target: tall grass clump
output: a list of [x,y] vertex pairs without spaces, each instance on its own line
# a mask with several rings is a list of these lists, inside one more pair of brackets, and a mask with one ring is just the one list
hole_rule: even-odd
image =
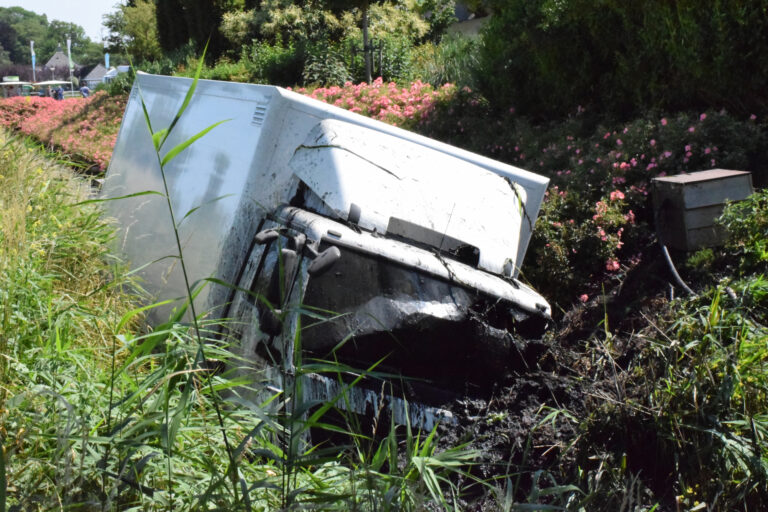
[[120,315],[132,307],[132,299],[121,289],[124,283],[118,262],[109,256],[107,247],[113,232],[94,207],[72,207],[91,193],[86,181],[72,178],[69,170],[39,156],[37,150],[3,130],[0,135],[0,310],[0,433],[5,459],[5,477],[8,484],[7,503],[25,509],[33,508],[50,509],[93,499],[97,496],[100,471],[94,457],[93,439],[99,424],[105,421],[106,408],[100,408],[106,395],[105,383],[99,379],[110,365],[114,328]]
[[413,74],[425,82],[437,87],[448,82],[460,87],[469,87],[473,89],[477,86],[476,74],[479,63],[479,48],[481,43],[479,38],[458,34],[445,34],[439,44],[425,44],[415,49],[414,68]]

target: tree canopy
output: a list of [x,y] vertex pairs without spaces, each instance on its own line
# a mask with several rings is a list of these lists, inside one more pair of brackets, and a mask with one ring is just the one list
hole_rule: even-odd
[[[46,15],[41,15],[20,7],[0,7],[0,45],[7,54],[8,60],[15,64],[31,64],[30,41],[34,41],[38,65],[51,57],[59,45],[65,46],[67,37],[71,38],[72,59],[82,64],[92,64],[101,59],[101,46],[91,41],[87,36],[83,28],[77,24],[55,20],[49,21]],[[1,50],[0,52],[0,62],[3,61]]]

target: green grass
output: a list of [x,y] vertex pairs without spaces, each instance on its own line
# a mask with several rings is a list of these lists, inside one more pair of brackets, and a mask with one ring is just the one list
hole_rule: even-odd
[[[429,501],[448,503],[462,492],[449,475],[460,473],[476,454],[459,449],[438,452],[435,433],[395,435],[396,426],[382,444],[358,433],[349,438],[358,440],[346,447],[312,447],[299,442],[310,428],[322,428],[322,414],[302,414],[306,408],[290,390],[273,397],[271,408],[251,401],[250,382],[229,373],[248,363],[235,360],[224,341],[213,335],[214,326],[201,315],[196,330],[183,320],[183,311],[148,333],[139,329],[144,308],[139,306],[140,286],[107,251],[114,232],[88,197],[87,183],[3,131],[0,135],[0,166],[3,170],[0,205],[4,213],[0,219],[0,407],[7,493],[2,504],[24,510],[81,509],[189,510],[214,507],[229,510],[269,510],[309,507],[315,510],[416,510]],[[232,445],[227,446],[221,430],[225,431]],[[230,369],[214,374],[210,368]]]

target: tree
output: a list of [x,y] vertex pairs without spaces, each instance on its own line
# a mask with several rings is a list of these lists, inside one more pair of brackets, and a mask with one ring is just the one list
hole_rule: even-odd
[[159,39],[159,42],[163,50],[167,52],[178,49],[189,41],[189,34],[186,23],[181,19],[181,15],[183,8],[180,0],[156,0],[156,20]]
[[162,49],[167,52],[176,50],[191,41],[200,49],[208,42],[207,58],[215,59],[226,49],[226,40],[219,31],[224,12],[234,7],[237,2],[230,0],[156,0],[156,11],[157,29]]
[[47,31],[48,23],[47,17],[19,7],[0,8],[0,41],[7,52],[11,61],[15,63],[26,64],[31,63],[31,56],[29,45],[30,39],[38,42],[43,40]]
[[11,62],[18,64],[31,64],[30,41],[35,41],[35,51],[38,57],[38,64],[43,63],[53,55],[59,45],[64,49],[67,37],[71,37],[73,61],[84,64],[98,61],[101,57],[101,46],[91,41],[86,35],[82,27],[75,24],[54,20],[49,23],[47,17],[18,7],[0,8],[0,43],[7,52]]
[[162,57],[162,52],[158,39],[156,12],[155,4],[149,0],[137,0],[123,5],[119,5],[117,10],[104,16],[104,26],[110,31],[106,39],[108,51],[118,55],[128,53],[136,62],[151,61]]
[[122,6],[118,6],[117,10],[107,13],[102,16],[102,25],[107,31],[104,41],[105,50],[111,54],[125,54],[128,42],[128,36],[125,25],[125,17],[123,11]]
[[3,47],[1,43],[0,45],[0,66],[6,66],[10,64],[11,64],[10,57],[9,59],[9,54]]

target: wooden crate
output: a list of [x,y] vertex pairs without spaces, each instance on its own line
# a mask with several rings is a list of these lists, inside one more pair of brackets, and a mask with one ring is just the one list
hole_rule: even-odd
[[721,227],[715,225],[715,220],[721,213],[726,202],[744,199],[753,193],[751,173],[743,171],[715,169],[652,179],[653,189],[654,209],[657,229],[663,241],[668,247],[688,251],[720,245],[725,241],[726,233]]

